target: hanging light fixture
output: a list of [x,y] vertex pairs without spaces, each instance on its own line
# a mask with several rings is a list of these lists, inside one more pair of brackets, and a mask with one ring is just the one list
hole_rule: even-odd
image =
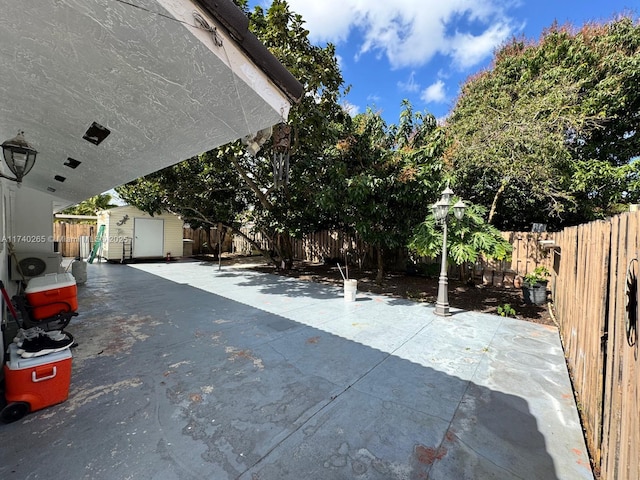
[[20,131],[15,137],[2,143],[3,155],[8,168],[15,175],[15,179],[0,173],[0,177],[21,183],[24,176],[26,176],[33,167],[35,163],[37,152],[24,138],[24,132]]

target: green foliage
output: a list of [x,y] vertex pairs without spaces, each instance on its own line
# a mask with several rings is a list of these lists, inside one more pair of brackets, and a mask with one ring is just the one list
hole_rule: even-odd
[[90,198],[76,205],[67,208],[61,211],[61,213],[71,215],[82,215],[95,216],[98,211],[104,210],[118,206],[111,203],[113,197],[107,193],[102,194]]
[[515,309],[508,303],[504,304],[497,307],[497,311],[498,315],[505,317],[515,317],[516,313]]
[[152,215],[164,210],[178,214],[194,227],[216,225],[219,221],[229,226],[239,226],[239,215],[250,205],[247,193],[236,173],[230,169],[228,160],[209,152],[164,169],[115,189],[123,200]]
[[476,261],[479,255],[497,259],[508,258],[511,248],[496,229],[528,229],[531,222],[547,223],[552,227],[605,216],[640,198],[639,164],[629,160],[640,151],[640,91],[637,87],[640,68],[640,28],[627,17],[604,25],[587,25],[578,32],[554,26],[536,43],[515,39],[496,54],[493,68],[474,77],[465,84],[454,111],[443,128],[430,113],[417,113],[406,100],[397,125],[387,125],[380,114],[370,110],[351,119],[338,103],[345,90],[333,44],[311,45],[301,16],[291,12],[286,1],[274,0],[266,10],[257,5],[250,13],[246,0],[235,1],[248,16],[250,28],[275,56],[305,85],[305,95],[290,110],[288,121],[293,129],[289,185],[277,185],[273,177],[271,140],[267,141],[255,157],[246,154],[240,141],[210,151],[116,189],[125,200],[152,214],[164,209],[178,213],[195,226],[222,223],[235,227],[248,220],[276,245],[280,259],[291,260],[290,238],[329,227],[355,234],[381,253],[407,246],[420,255],[435,257],[441,252],[442,231],[428,211],[442,189],[446,175],[455,181],[457,193],[470,204],[462,221],[451,220],[448,239],[448,260],[457,264]]
[[384,252],[392,252],[405,247],[413,229],[423,218],[433,198],[433,193],[440,182],[442,169],[439,157],[443,144],[441,131],[432,115],[414,112],[409,102],[404,100],[399,124],[388,126],[379,113],[368,110],[343,124],[340,140],[336,143],[333,162],[330,168],[322,204],[333,220],[332,225],[344,231],[355,234],[369,245],[376,247],[378,258],[378,281],[382,277]]
[[458,194],[489,209],[489,222],[505,229],[529,229],[532,222],[548,223],[553,228],[582,222],[616,213],[621,202],[626,203],[638,198],[637,185],[629,180],[637,177],[636,166],[629,168],[629,163],[640,150],[640,91],[637,87],[640,62],[640,25],[626,16],[604,25],[588,24],[578,30],[554,25],[536,43],[516,38],[496,53],[493,68],[470,78],[464,86],[447,125],[448,145],[444,160],[457,180]]
[[529,288],[532,288],[547,281],[550,274],[549,270],[543,266],[538,266],[531,272],[527,274],[523,277],[523,285]]
[[[512,250],[512,246],[495,227],[487,223],[484,219],[487,210],[479,205],[468,204],[462,220],[456,220],[451,209],[448,224],[447,247],[448,261],[460,265],[466,262],[475,263],[479,256],[489,259],[503,260],[508,258]],[[409,244],[409,249],[419,255],[433,258],[441,253],[443,238],[442,228],[437,224],[431,212],[426,218],[415,230]]]
[[343,188],[338,189],[339,201],[335,203],[342,215],[343,226],[356,232],[367,242],[386,249],[392,249],[405,246],[411,230],[423,217],[432,195],[432,188],[440,178],[440,163],[436,157],[437,152],[438,130],[432,117],[414,113],[409,103],[405,102],[399,125],[387,127],[380,115],[369,110],[355,118],[349,138],[349,145],[341,151],[344,164]]
[[288,186],[281,187],[274,182],[272,162],[273,154],[271,139],[266,142],[256,156],[247,155],[240,141],[221,147],[135,181],[117,189],[121,196],[129,202],[150,213],[165,209],[178,213],[195,226],[220,223],[238,227],[240,220],[250,220],[256,229],[272,240],[281,260],[292,261],[292,252],[288,238],[319,228],[328,223],[322,200],[326,194],[327,176],[331,169],[332,159],[330,152],[337,139],[346,117],[338,102],[342,92],[343,81],[335,53],[335,47],[330,44],[320,47],[311,44],[301,16],[290,11],[287,1],[274,0],[266,11],[259,6],[249,13],[246,0],[236,0],[236,4],[249,16],[249,28],[295,77],[301,80],[306,90],[299,103],[292,106],[287,120],[293,131],[290,164],[290,176],[292,180]]

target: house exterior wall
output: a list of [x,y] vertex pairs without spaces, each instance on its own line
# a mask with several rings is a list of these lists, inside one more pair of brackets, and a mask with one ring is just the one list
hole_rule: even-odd
[[53,207],[53,198],[48,194],[23,186],[19,188],[9,187],[9,219],[6,238],[12,241],[15,250],[23,252],[54,252],[52,215]]
[[1,238],[0,247],[0,278],[7,286],[9,277],[8,272],[8,264],[7,243],[13,230],[9,226],[10,222],[11,198],[9,190],[5,187],[5,183],[3,180],[0,184],[0,234]]
[[[17,293],[17,283],[10,280],[9,271],[9,264],[10,246],[16,252],[44,252],[49,253],[54,251],[52,217],[53,197],[45,193],[24,186],[18,187],[15,183],[4,180],[0,180],[0,278],[5,286],[7,292],[10,298]],[[0,333],[0,353],[4,359],[4,339]],[[6,314],[5,308],[2,314]]]
[[[9,210],[10,200],[8,192],[4,185],[4,182],[0,182],[0,234],[1,238],[0,247],[0,278],[8,290],[10,286],[8,280],[8,257],[6,253],[7,249],[6,242],[6,237],[9,233],[6,225],[9,219]],[[0,332],[0,352],[2,360],[5,354],[4,347],[4,328]],[[7,314],[7,309],[3,298],[2,303],[3,306],[2,311],[3,316]],[[8,294],[12,296],[15,292],[13,286]],[[8,319],[3,317],[0,320],[4,321]]]
[[182,256],[183,221],[178,216],[168,213],[164,213],[152,216],[132,206],[124,206],[98,212],[98,230],[102,224],[106,226],[103,235],[102,251],[101,256],[107,260],[118,261],[122,259],[124,242],[131,242],[134,236],[134,218],[140,218],[164,219],[164,255],[170,251],[172,257],[178,257]]

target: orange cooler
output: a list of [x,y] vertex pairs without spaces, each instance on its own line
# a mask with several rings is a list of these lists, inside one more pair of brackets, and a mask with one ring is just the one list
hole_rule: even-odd
[[75,279],[71,273],[56,273],[32,278],[28,283],[25,292],[28,304],[33,307],[32,316],[34,320],[40,320],[52,317],[62,312],[77,311],[78,307],[77,296],[77,287]]
[[5,382],[5,395],[7,403],[14,402],[25,402],[29,404],[32,412],[67,400],[71,378],[72,356],[70,349],[41,356],[25,359],[18,354],[16,344],[12,343],[9,347],[9,359],[4,366]]

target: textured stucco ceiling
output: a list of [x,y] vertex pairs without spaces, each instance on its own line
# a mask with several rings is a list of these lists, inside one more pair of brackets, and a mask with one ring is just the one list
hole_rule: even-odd
[[[24,185],[44,192],[54,187],[58,205],[72,204],[138,177],[277,123],[288,112],[289,104],[286,98],[219,27],[217,34],[223,46],[216,46],[212,34],[196,28],[192,17],[197,5],[187,0],[134,0],[138,8],[116,0],[50,0],[34,2],[4,2],[0,23],[0,142],[15,136],[22,129],[26,138],[38,151],[36,166],[24,180]],[[110,129],[110,135],[98,146],[83,140],[83,135],[93,121]],[[69,157],[82,162],[75,170],[63,165]],[[63,182],[53,179],[57,175],[65,177]],[[214,21],[205,17],[212,27]]]

